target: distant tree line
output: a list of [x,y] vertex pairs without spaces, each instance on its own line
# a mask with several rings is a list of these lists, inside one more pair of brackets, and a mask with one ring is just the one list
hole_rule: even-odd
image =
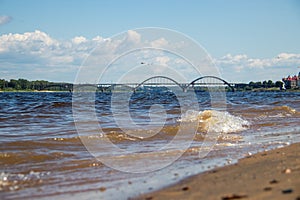
[[8,81],[4,79],[0,79],[0,90],[29,90],[27,91],[34,90],[42,90],[48,87],[50,89],[56,91],[65,90],[67,90],[61,87],[50,87],[52,85],[58,85],[62,83],[48,82],[50,81],[40,80],[30,81],[25,79],[21,79],[21,78],[17,80],[16,79],[12,79]]
[[[17,79],[12,79],[8,81],[4,79],[0,79],[0,90],[6,90],[4,91],[15,90],[25,90],[29,91],[38,90],[42,90],[46,89],[56,91],[66,91],[70,90],[61,86],[66,85],[66,83],[61,83],[51,82],[43,80],[39,80],[31,81],[24,79],[19,78],[21,79],[15,80]],[[276,81],[275,83],[271,80],[265,81],[267,80],[263,81],[255,82],[252,81],[247,84],[248,83],[235,84],[235,88],[242,90],[249,90],[263,88],[274,88],[274,87],[282,89],[283,85],[283,81]]]
[[283,83],[281,81],[277,81],[274,83],[273,84],[272,80],[268,80],[267,82],[266,80],[262,82],[258,81],[260,82],[249,82],[249,86],[253,88],[268,88],[277,87],[279,88],[283,86]]
[[244,84],[236,84],[236,88],[242,89],[245,90],[259,89],[268,88],[278,88],[282,89],[283,87],[283,82],[281,81],[276,81],[275,83],[271,80],[266,80],[261,82],[262,81],[254,82],[252,81],[247,84],[246,83]]

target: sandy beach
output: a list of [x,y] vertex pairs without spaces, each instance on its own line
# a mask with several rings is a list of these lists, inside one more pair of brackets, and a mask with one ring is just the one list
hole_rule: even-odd
[[174,185],[167,187],[155,192],[142,195],[132,199],[143,199],[147,200],[166,199],[198,199],[213,200],[252,199],[279,199],[300,200],[300,143],[296,143],[289,146],[260,153],[249,156],[238,161],[238,163],[231,165],[214,169],[185,179]]

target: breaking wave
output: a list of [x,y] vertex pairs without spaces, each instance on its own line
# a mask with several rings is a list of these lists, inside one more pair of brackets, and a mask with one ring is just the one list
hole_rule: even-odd
[[245,120],[238,116],[235,116],[229,113],[224,111],[208,110],[197,112],[199,111],[190,111],[185,114],[179,121],[182,122],[192,122],[199,121],[198,132],[205,133],[209,132],[228,133],[232,133],[239,132],[245,130],[249,128],[250,124],[247,120]]

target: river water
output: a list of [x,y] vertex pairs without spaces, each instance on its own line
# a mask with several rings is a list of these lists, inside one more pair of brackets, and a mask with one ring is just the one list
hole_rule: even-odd
[[[111,105],[111,93],[96,93],[94,103],[97,120],[82,119],[74,120],[74,102],[72,105],[72,94],[67,92],[55,93],[0,93],[0,191],[1,199],[63,199],[68,198],[89,199],[125,199],[166,186],[191,175],[235,162],[240,158],[261,151],[276,148],[300,141],[300,95],[296,92],[226,92],[226,109],[212,109],[209,101],[210,95],[204,91],[196,93],[198,102],[186,101],[187,106],[197,105],[198,109],[194,109],[183,115],[177,98],[169,92],[153,91],[151,92],[134,94],[129,103],[129,109],[131,121],[145,128],[138,128],[128,125],[125,130],[120,128],[120,122],[124,127],[128,121],[128,115],[117,114],[113,112]],[[184,136],[187,129],[182,129],[183,134],[177,138],[182,122],[189,122],[197,126],[192,138]],[[125,151],[113,152],[107,151],[106,144],[101,142],[108,140],[118,148]],[[176,139],[176,147],[186,145],[187,140],[191,140],[186,149],[173,147],[163,148],[171,141]],[[87,144],[95,145],[98,141],[102,145],[92,154]],[[200,156],[199,152],[206,148],[210,150],[204,155]],[[143,157],[133,156],[129,152],[142,153]],[[209,138],[209,133],[218,133],[217,138]],[[149,126],[152,118],[157,120]],[[186,97],[181,98],[189,100],[188,92]],[[85,129],[76,128],[78,124]],[[159,123],[161,119],[166,119],[163,123]],[[113,108],[118,112],[118,105]],[[100,157],[94,158],[95,153]],[[120,110],[124,106],[120,103]],[[116,115],[118,120],[113,120]]]

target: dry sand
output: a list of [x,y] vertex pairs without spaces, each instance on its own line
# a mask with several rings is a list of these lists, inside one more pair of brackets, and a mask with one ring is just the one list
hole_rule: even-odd
[[155,192],[146,194],[133,199],[145,199],[149,200],[164,199],[186,199],[223,200],[246,199],[253,199],[257,200],[261,199],[282,200],[280,199],[296,200],[300,200],[300,144],[298,143],[286,147],[273,150],[256,154],[242,159],[236,164],[219,168],[190,177],[176,184]]

